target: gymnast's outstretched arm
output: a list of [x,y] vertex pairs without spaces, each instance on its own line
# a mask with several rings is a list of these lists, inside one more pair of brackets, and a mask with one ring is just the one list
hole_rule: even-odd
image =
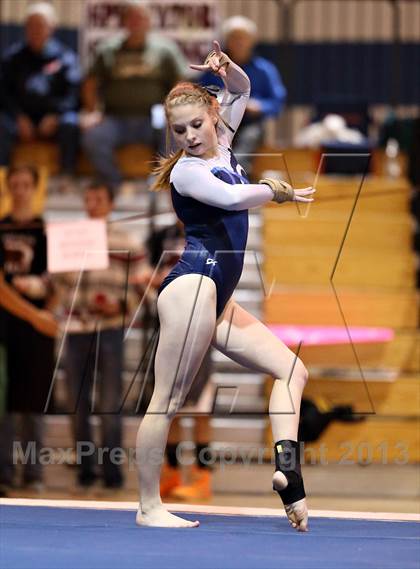
[[[316,191],[312,188],[293,189],[287,184],[278,180],[266,179],[257,184],[229,184],[213,175],[205,160],[194,157],[183,161],[174,168],[171,175],[171,181],[178,192],[184,196],[191,197],[208,205],[232,211],[239,211],[259,206],[271,201],[275,201],[279,203],[286,201],[293,201],[310,202],[314,200],[310,196]],[[284,185],[288,187],[288,191],[284,190]]]
[[205,160],[196,159],[186,160],[172,171],[172,181],[176,190],[183,196],[191,197],[206,204],[228,210],[238,211],[262,205],[273,199],[273,192],[268,185],[262,184],[229,184],[221,180],[212,174],[207,165]]

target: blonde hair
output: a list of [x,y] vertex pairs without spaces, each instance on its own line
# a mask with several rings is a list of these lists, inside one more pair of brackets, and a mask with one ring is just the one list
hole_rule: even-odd
[[[170,130],[169,121],[169,113],[175,107],[187,104],[197,104],[205,106],[209,112],[213,112],[219,115],[219,104],[216,98],[209,93],[205,88],[190,82],[180,82],[174,86],[165,99],[164,107],[167,121],[167,144],[169,141],[169,134]],[[172,153],[167,157],[159,157],[157,166],[151,172],[157,177],[151,187],[151,191],[158,191],[162,189],[168,189],[170,185],[170,174],[177,161],[185,154],[182,149]]]

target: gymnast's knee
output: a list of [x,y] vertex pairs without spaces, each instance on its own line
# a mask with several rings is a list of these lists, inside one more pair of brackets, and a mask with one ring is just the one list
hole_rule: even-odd
[[309,374],[307,369],[301,360],[298,357],[296,364],[296,372],[303,383],[305,386],[307,382],[309,377]]
[[300,383],[303,389],[307,383],[309,375],[307,370],[305,366],[299,358],[295,358],[290,364],[290,368],[286,374],[284,369],[282,372],[275,376],[276,377],[288,382],[292,381],[296,383]]

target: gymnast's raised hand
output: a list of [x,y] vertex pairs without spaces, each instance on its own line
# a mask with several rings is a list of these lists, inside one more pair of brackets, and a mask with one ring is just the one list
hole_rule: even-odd
[[229,65],[230,61],[229,57],[221,51],[220,45],[218,41],[214,40],[213,43],[213,51],[210,52],[206,58],[206,59],[203,65],[190,64],[190,68],[203,73],[207,71],[211,71],[216,75],[218,75],[223,78],[227,77],[226,69]]

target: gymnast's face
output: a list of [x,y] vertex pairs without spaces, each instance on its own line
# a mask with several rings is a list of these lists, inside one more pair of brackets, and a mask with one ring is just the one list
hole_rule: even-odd
[[217,114],[210,112],[206,106],[198,104],[183,104],[175,107],[169,112],[169,119],[173,135],[177,146],[185,151],[187,155],[199,157],[205,159],[211,158],[216,155],[218,142],[216,130]]

